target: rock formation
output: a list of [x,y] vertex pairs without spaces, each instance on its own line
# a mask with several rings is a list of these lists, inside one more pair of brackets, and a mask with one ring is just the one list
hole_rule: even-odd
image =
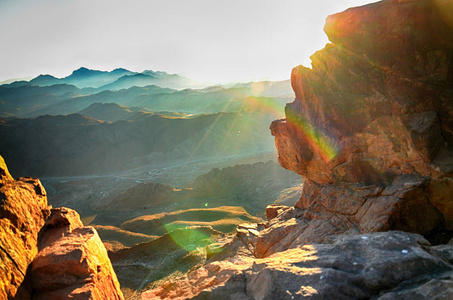
[[45,225],[39,247],[39,252],[33,261],[31,271],[33,281],[34,299],[38,300],[78,298],[83,299],[123,299],[119,284],[106,250],[95,229],[89,226],[84,227],[76,211],[65,208],[52,209],[52,213]]
[[399,1],[390,0],[347,10],[328,17],[324,28],[332,43],[312,56],[312,69],[300,66],[292,70],[292,85],[296,95],[295,101],[286,106],[286,119],[274,121],[270,128],[275,137],[281,165],[303,176],[304,182],[303,194],[296,204],[297,226],[297,243],[306,241],[319,242],[328,234],[370,232],[395,229],[420,233],[433,240],[441,239],[436,233],[452,234],[453,228],[453,148],[453,85],[453,28],[450,23],[452,7],[448,1]]
[[46,191],[38,179],[28,178],[21,178],[14,180],[10,174],[2,157],[0,157],[0,299],[67,299],[71,298],[86,299],[123,299],[118,282],[105,249],[95,229],[91,227],[84,227],[76,211],[64,208],[52,209],[47,204]]
[[2,157],[0,156],[0,258],[0,299],[30,299],[31,295],[31,283],[27,274],[27,270],[30,264],[38,252],[38,235],[50,212],[47,202],[46,194],[45,190],[38,179],[26,178],[21,178],[14,180],[10,174]]
[[248,256],[238,256],[224,260],[212,262],[192,272],[185,276],[142,294],[142,299],[297,299],[308,297],[314,299],[368,299],[372,298],[385,299],[447,299],[453,295],[453,274],[451,245],[448,251],[441,246],[430,246],[428,242],[419,235],[395,231],[381,233],[375,233],[363,235],[341,235],[333,236],[324,244],[309,244],[286,250],[262,259],[258,259]]
[[302,193],[294,208],[275,204],[267,208],[267,224],[239,226],[233,238],[220,240],[206,248],[210,263],[181,277],[142,294],[143,299],[296,299],[307,297],[319,299],[452,299],[453,271],[452,265],[453,237],[453,86],[453,6],[449,1],[437,0],[404,1],[400,0],[387,0],[356,8],[328,17],[325,30],[332,43],[312,56],[312,69],[298,66],[292,70],[292,85],[297,98],[286,106],[286,118],[272,122],[271,128],[282,166],[301,175],[304,180]]

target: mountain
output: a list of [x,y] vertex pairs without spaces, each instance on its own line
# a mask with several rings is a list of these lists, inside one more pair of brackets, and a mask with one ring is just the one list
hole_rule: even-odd
[[94,88],[99,88],[99,87],[113,82],[123,76],[134,74],[134,73],[125,69],[116,69],[110,72],[96,70],[92,70],[84,67],[78,69],[73,71],[71,75],[63,78],[57,78],[50,75],[40,75],[29,82],[30,84],[40,86],[49,86],[57,84],[68,84],[73,85],[79,88],[85,88],[89,87]]
[[131,71],[121,68],[116,69],[110,72],[106,71],[94,70],[83,67],[73,71],[71,75],[60,79],[50,75],[40,75],[28,82],[21,83],[21,85],[49,86],[57,84],[68,84],[73,85],[79,88],[95,88],[99,91],[108,90],[116,90],[127,89],[134,86],[139,87],[150,85],[157,85],[166,88],[178,89],[193,88],[199,88],[206,87],[207,85],[177,74],[170,74],[165,72],[146,70],[141,73]]
[[9,79],[1,81],[0,80],[0,85],[4,85],[9,84],[16,82],[27,82],[33,79],[33,77],[26,77],[22,78],[17,78]]
[[[7,117],[35,117],[48,114],[52,115],[77,113],[87,108],[94,103],[114,103],[129,107],[140,107],[152,111],[171,111],[190,114],[225,112],[237,112],[245,109],[244,104],[250,106],[252,97],[259,98],[258,102],[254,104],[282,113],[282,107],[292,96],[290,81],[270,82],[257,82],[238,84],[233,87],[212,86],[199,89],[187,89],[187,87],[199,87],[200,85],[190,79],[174,74],[163,72],[145,71],[141,73],[134,73],[124,69],[116,69],[110,72],[91,70],[84,68],[80,68],[67,77],[59,79],[49,75],[41,75],[29,82],[17,82],[0,86],[0,116]],[[97,88],[85,86],[98,86],[106,82],[110,83]]]
[[75,71],[68,77],[61,79],[70,84],[72,84],[80,88],[86,87],[90,87],[97,88],[115,81],[122,77],[135,74],[134,72],[129,71],[125,69],[116,69],[110,72],[101,71],[95,70],[91,70],[83,67]]
[[158,153],[163,154],[163,160],[184,159],[217,156],[234,156],[246,153],[269,151],[273,148],[273,138],[267,134],[268,128],[262,125],[270,122],[273,115],[245,113],[221,113],[202,115],[190,118],[186,118],[158,115],[143,115],[135,121],[120,121],[113,123],[108,123],[77,114],[62,116],[41,116],[34,119],[3,119],[0,124],[0,151],[10,163],[10,169],[17,175],[54,176],[66,176],[110,172],[134,168]]
[[63,81],[51,75],[40,75],[35,78],[29,81],[29,84],[39,86],[50,86],[64,83]]
[[77,113],[87,108],[94,103],[115,103],[119,105],[130,107],[141,107],[145,110],[157,112],[162,111],[169,111],[192,114],[265,110],[276,117],[283,114],[283,106],[289,99],[281,96],[275,97],[255,97],[252,87],[232,88],[226,89],[219,87],[196,90],[188,89],[179,91],[156,86],[134,87],[125,90],[94,92],[89,89],[79,89],[74,86],[64,85],[57,85],[45,87],[30,86],[10,87],[0,87],[0,95],[3,101],[0,105],[5,116],[28,117],[36,117],[40,115],[50,114],[52,115]]
[[71,98],[77,98],[86,94],[89,93],[86,89],[82,90],[74,86],[65,84],[58,84],[51,86],[46,86],[42,87],[30,85],[17,85],[12,84],[0,86],[0,116],[8,116],[25,117],[32,113],[32,112],[41,110],[48,106],[56,105],[66,99]]
[[188,88],[198,88],[206,86],[199,83],[194,80],[175,74],[170,74],[163,72],[143,71],[145,72],[141,73],[123,76],[115,81],[109,84],[100,87],[101,90],[116,90],[127,89],[134,86],[138,87],[142,87],[150,85],[156,85],[165,88],[177,89],[178,90]]

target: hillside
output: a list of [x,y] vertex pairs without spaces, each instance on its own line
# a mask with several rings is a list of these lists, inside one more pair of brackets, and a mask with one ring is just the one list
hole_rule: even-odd
[[257,113],[219,113],[191,118],[170,117],[159,115],[146,115],[135,121],[118,121],[114,123],[107,123],[77,114],[62,116],[43,116],[33,119],[2,119],[0,126],[0,151],[10,163],[12,172],[17,175],[48,176],[68,176],[92,174],[126,170],[152,163],[156,155],[160,157],[159,161],[180,159],[189,160],[209,156],[233,156],[252,152],[272,151],[273,145],[272,137],[266,134],[268,130],[264,125],[273,116]]

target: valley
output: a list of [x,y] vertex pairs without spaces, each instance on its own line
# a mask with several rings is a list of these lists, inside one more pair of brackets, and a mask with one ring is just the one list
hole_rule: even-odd
[[[125,294],[131,299],[138,290],[155,286],[165,278],[171,278],[205,261],[206,253],[202,249],[225,235],[235,231],[237,226],[244,223],[260,223],[266,218],[265,207],[278,199],[294,205],[300,194],[302,181],[300,176],[282,168],[278,162],[273,138],[269,133],[269,125],[275,118],[284,117],[284,105],[293,96],[289,81],[275,82],[237,83],[226,86],[201,86],[190,79],[162,72],[145,71],[139,74],[122,69],[106,72],[81,68],[66,78],[57,79],[51,76],[39,76],[29,82],[15,82],[0,86],[0,151],[14,177],[29,176],[39,177],[46,190],[49,204],[55,207],[67,207],[78,212],[84,225],[95,226],[108,251]],[[152,250],[157,251],[152,258],[144,253]],[[132,280],[130,274],[141,274]],[[175,263],[168,264],[169,256]],[[191,241],[186,248],[186,238]]]

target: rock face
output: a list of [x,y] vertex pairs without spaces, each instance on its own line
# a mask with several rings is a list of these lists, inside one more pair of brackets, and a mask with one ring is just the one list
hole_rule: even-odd
[[10,174],[2,157],[0,156],[0,295],[0,299],[67,299],[71,298],[84,299],[123,299],[117,280],[106,251],[96,231],[91,227],[84,227],[76,211],[64,208],[52,209],[47,205],[46,191],[38,179],[28,178],[21,178],[14,180]]
[[46,192],[38,179],[26,178],[20,178],[16,181],[11,177],[2,157],[0,155],[0,270],[0,299],[30,299],[31,295],[31,284],[27,274],[28,267],[38,252],[38,235],[50,212],[47,203]]
[[142,294],[142,299],[300,299],[308,297],[314,299],[431,299],[450,299],[453,295],[452,246],[432,246],[419,235],[395,231],[381,233],[374,233],[363,235],[336,235],[322,244],[308,244],[295,248],[286,250],[259,260],[249,256],[238,256],[225,260],[212,262],[177,280],[168,282],[160,287]]
[[93,227],[84,227],[77,213],[71,209],[63,208],[52,209],[52,213],[45,225],[43,235],[39,245],[40,250],[32,264],[31,270],[33,281],[34,299],[66,299],[70,298],[91,299],[123,299],[118,281],[104,246],[96,231]]
[[302,194],[296,206],[298,238],[302,241],[319,241],[327,234],[382,231],[395,229],[419,233],[434,241],[442,242],[436,234],[440,232],[450,235],[453,230],[452,198],[453,150],[453,54],[453,28],[451,22],[452,3],[445,1],[424,0],[420,1],[404,1],[388,0],[348,10],[328,17],[325,30],[332,43],[312,56],[312,70],[299,65],[292,72],[292,85],[297,98],[286,107],[286,119],[274,121],[270,128],[275,137],[281,165],[303,176],[304,182]]

